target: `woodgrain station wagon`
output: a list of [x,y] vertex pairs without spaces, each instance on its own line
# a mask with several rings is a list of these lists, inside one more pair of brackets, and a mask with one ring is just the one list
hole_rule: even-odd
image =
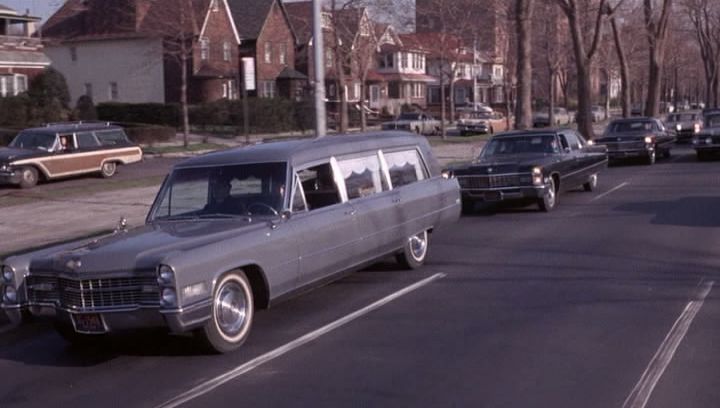
[[122,128],[106,123],[64,123],[23,130],[17,135],[7,148],[0,148],[0,183],[16,184],[23,188],[35,187],[40,178],[48,180],[91,173],[96,173],[106,177],[113,177],[119,164],[128,164],[140,161],[142,156],[141,148],[130,142]]
[[174,333],[194,331],[215,351],[224,352],[240,346],[249,335],[255,309],[265,307],[304,288],[328,282],[342,273],[355,270],[393,253],[404,267],[417,268],[426,261],[430,231],[458,219],[460,212],[460,195],[457,180],[443,176],[425,138],[402,132],[336,136],[313,140],[279,142],[223,151],[193,158],[176,165],[161,187],[144,226],[90,241],[76,242],[6,259],[2,265],[3,308],[14,321],[20,321],[24,311],[54,317],[58,331],[69,341],[85,340],[87,336],[145,327],[167,327]]

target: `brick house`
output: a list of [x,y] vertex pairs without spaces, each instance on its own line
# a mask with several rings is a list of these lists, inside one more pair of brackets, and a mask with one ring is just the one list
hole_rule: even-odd
[[191,103],[203,102],[236,97],[237,59],[239,39],[226,0],[69,0],[42,26],[47,52],[55,67],[65,75],[73,101],[83,94],[91,96],[96,103],[113,101],[137,103],[152,102],[163,103],[180,101],[183,60],[188,68],[188,98]]
[[239,33],[241,64],[243,68],[246,87],[249,94],[261,97],[272,97],[279,96],[296,98],[301,96],[307,84],[307,76],[295,70],[295,56],[297,40],[284,5],[278,0],[227,0]]
[[14,96],[27,90],[29,81],[50,65],[50,59],[44,54],[41,39],[33,37],[35,33],[35,26],[41,18],[24,15],[20,15],[15,11],[0,4],[0,53],[0,96]]

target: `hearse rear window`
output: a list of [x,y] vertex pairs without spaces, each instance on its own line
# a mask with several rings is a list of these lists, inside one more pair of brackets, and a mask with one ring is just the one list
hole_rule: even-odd
[[390,177],[393,188],[403,186],[426,178],[425,171],[419,155],[416,150],[405,150],[407,151],[387,152],[384,153],[384,157],[387,164]]
[[120,129],[107,130],[109,131],[96,132],[96,135],[102,145],[105,146],[122,145],[127,143],[128,141],[127,137],[124,131]]
[[345,182],[348,199],[362,198],[383,191],[389,190],[381,171],[380,162],[377,153],[373,155],[346,159],[339,159],[338,164]]
[[[332,168],[329,162],[302,170],[296,172],[299,178],[303,189],[308,209],[312,210],[340,203],[342,200],[339,188],[334,178]],[[297,203],[293,203],[294,208]]]

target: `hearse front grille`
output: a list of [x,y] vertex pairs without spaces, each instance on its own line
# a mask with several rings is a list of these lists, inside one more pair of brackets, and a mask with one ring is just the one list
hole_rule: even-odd
[[152,276],[148,277],[113,278],[91,279],[80,280],[45,276],[31,275],[26,278],[28,300],[32,303],[53,304],[67,309],[80,310],[89,310],[111,308],[125,308],[141,306],[159,306],[159,288],[156,278]]
[[520,176],[516,174],[506,174],[502,175],[480,176],[458,176],[458,181],[462,189],[486,189],[497,188],[516,187],[520,185]]

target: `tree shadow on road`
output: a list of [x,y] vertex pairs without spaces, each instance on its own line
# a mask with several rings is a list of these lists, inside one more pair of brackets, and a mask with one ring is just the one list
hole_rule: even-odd
[[685,226],[692,227],[716,227],[720,226],[720,197],[704,196],[698,196],[694,197],[686,197],[673,201],[668,201],[640,202],[624,204],[614,208],[615,211],[631,212],[652,215],[651,224],[660,225]]

